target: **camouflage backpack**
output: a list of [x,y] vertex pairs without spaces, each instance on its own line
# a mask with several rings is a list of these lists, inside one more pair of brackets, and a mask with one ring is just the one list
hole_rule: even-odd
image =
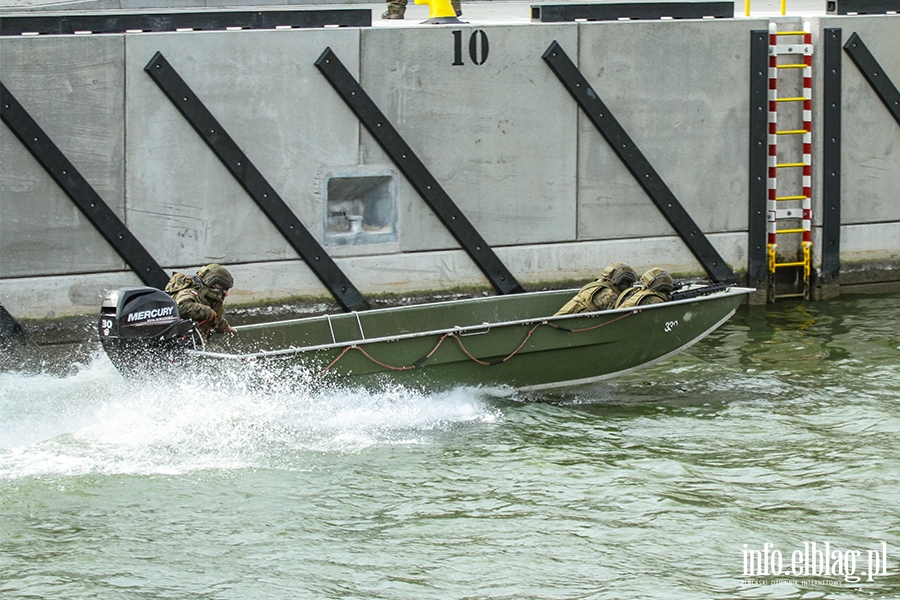
[[175,272],[172,276],[166,286],[164,291],[172,297],[174,298],[177,294],[183,290],[201,287],[202,283],[198,277]]

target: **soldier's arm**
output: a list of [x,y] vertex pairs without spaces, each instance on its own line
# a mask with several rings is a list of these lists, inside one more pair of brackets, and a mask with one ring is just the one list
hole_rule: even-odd
[[237,331],[232,327],[228,323],[223,317],[218,322],[216,326],[216,330],[222,333],[236,333]]
[[236,333],[236,329],[232,328],[224,317],[224,307],[223,303],[219,302],[213,306],[214,314],[214,329],[221,333]]
[[203,322],[215,317],[216,315],[212,308],[201,303],[197,295],[190,290],[179,293],[176,297],[176,301],[181,318],[186,319],[190,319],[199,322]]
[[221,333],[236,333],[236,331],[227,321],[223,316],[217,316],[215,320],[215,330]]

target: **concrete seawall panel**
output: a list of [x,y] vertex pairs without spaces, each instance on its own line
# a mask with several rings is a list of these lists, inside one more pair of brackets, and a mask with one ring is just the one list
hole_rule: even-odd
[[[621,22],[598,28],[586,23],[579,26],[578,66],[630,137],[704,232],[747,231],[747,221],[750,31],[767,28],[767,21],[745,20],[709,22],[684,22],[673,28],[668,21]],[[584,114],[579,115],[579,240],[664,236],[675,233],[612,149]],[[567,51],[574,56],[575,47]]]
[[[121,219],[125,218],[124,147],[125,132],[124,73],[124,40],[122,36],[99,36],[95,39],[70,36],[44,39],[8,38],[0,40],[0,78],[29,113],[35,116],[43,129]],[[0,156],[3,174],[0,185],[0,278],[70,274],[123,269],[125,264],[4,124],[0,129]]]
[[342,106],[313,64],[327,45],[346,56],[347,68],[358,74],[359,29],[304,30],[152,34],[128,37],[126,65],[129,113],[127,155],[128,167],[129,213],[137,216],[132,229],[163,265],[178,266],[208,262],[237,263],[297,259],[297,255],[244,190],[144,70],[145,65],[160,51],[301,221],[321,240],[322,210],[318,183],[324,165],[344,165],[357,163],[358,126],[355,118]]
[[[842,64],[842,163],[844,167],[841,178],[842,224],[847,225],[893,221],[900,222],[900,184],[897,179],[900,168],[900,128],[848,55],[844,53]],[[840,27],[845,44],[854,32],[860,36],[894,86],[900,87],[900,49],[898,45],[898,18],[885,16],[848,19],[824,18],[819,20],[820,28]]]
[[[900,254],[900,127],[848,54],[844,51],[841,66],[842,73],[841,182],[841,257],[845,284],[870,282],[890,278],[892,271],[900,279]],[[900,16],[861,16],[851,18],[825,17],[817,20],[817,32],[829,28],[840,28],[844,45],[855,32],[863,41],[893,86],[900,88]],[[882,277],[873,277],[864,273],[872,268],[883,270]],[[820,172],[817,181],[826,181]]]
[[[577,45],[577,28],[571,26],[501,27],[482,28],[464,26],[411,29],[401,36],[386,28],[363,31],[363,86],[463,212],[492,246],[575,241],[576,232],[576,106],[540,57],[553,40]],[[401,250],[414,251],[458,248],[457,244],[405,179],[400,182]],[[364,132],[361,145],[361,161],[379,163],[389,160],[371,137]]]

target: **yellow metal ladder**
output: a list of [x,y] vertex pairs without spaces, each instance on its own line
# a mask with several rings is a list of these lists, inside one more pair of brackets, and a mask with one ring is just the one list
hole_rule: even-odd
[[[768,302],[787,297],[810,298],[811,245],[811,187],[812,155],[811,151],[812,107],[812,60],[813,48],[810,23],[805,23],[803,31],[777,31],[776,23],[769,23],[769,50],[767,198]],[[802,135],[802,160],[798,162],[779,162],[779,140]],[[778,106],[796,105],[801,103],[802,107],[801,127],[796,129],[778,129]],[[776,274],[778,269],[795,269],[792,291],[776,294]],[[798,80],[788,74],[802,71],[802,95],[779,97],[779,88],[798,87]],[[800,244],[793,256],[786,258],[786,248],[779,249],[779,240],[786,236],[796,239],[799,234]],[[800,194],[778,195],[782,187],[800,188]],[[782,153],[798,154],[797,142],[782,144],[790,147]],[[779,61],[780,56],[801,57],[802,62],[796,62],[797,58],[788,58],[789,62]],[[801,39],[792,43],[780,43],[778,38]],[[778,228],[785,220],[794,226]],[[803,170],[798,184],[796,169]],[[789,170],[796,174],[790,177]]]

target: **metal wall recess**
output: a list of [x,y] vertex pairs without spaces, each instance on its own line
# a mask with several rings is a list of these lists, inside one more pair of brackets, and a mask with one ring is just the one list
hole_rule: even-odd
[[679,19],[734,18],[734,2],[636,2],[632,3],[571,4],[547,4],[531,6],[531,20],[543,22],[563,22],[580,20],[594,21],[658,19],[667,18]]
[[15,98],[11,92],[0,81],[0,117],[52,178],[142,281],[147,285],[161,289],[165,287],[169,277],[118,217]]
[[844,49],[891,114],[896,122],[900,126],[900,94],[878,62],[868,49],[859,35],[854,32],[845,44]]
[[555,40],[544,53],[543,58],[631,173],[704,268],[714,282],[735,282],[737,278],[731,269],[718,253],[649,162],[631,139],[559,44]]
[[396,172],[380,172],[366,173],[347,171],[326,174],[323,185],[325,216],[324,231],[324,244],[333,246],[382,244],[397,241],[396,178]]
[[315,64],[337,92],[416,190],[485,275],[498,293],[503,294],[524,292],[524,290],[482,237],[463,214],[429,171],[330,48],[326,48]]
[[369,303],[350,281],[294,214],[274,189],[170,64],[158,51],[146,66],[145,70],[245,190],[263,211],[272,223],[305,261],[342,307],[348,311],[369,309]]
[[205,30],[300,28],[311,28],[329,26],[352,27],[371,27],[371,9],[318,9],[312,10],[220,11],[214,12],[136,13],[89,15],[77,14],[38,16],[4,16],[0,21],[0,36],[45,34],[106,33],[161,32],[184,30]]

